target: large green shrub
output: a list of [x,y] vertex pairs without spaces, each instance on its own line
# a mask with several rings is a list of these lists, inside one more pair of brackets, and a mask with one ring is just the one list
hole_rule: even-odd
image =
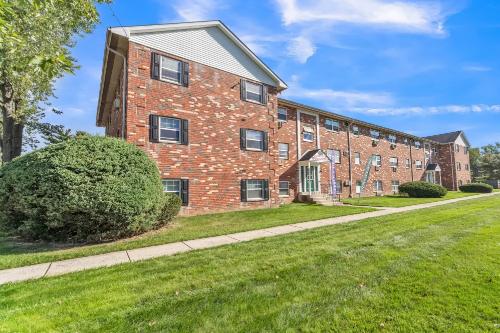
[[171,193],[164,193],[164,203],[158,219],[158,220],[164,224],[170,221],[179,213],[182,203],[182,201],[178,195]]
[[408,194],[409,197],[424,198],[437,198],[442,197],[447,194],[447,189],[440,185],[430,183],[422,181],[415,181],[413,182],[408,182],[403,184],[399,186],[399,192]]
[[493,187],[491,185],[484,183],[472,183],[470,184],[466,184],[459,186],[460,191],[464,192],[475,193],[490,193],[493,191]]
[[139,233],[156,227],[164,223],[165,219],[159,219],[165,201],[158,169],[153,161],[149,159],[145,153],[133,145],[117,139],[94,136],[80,136],[72,140],[52,145],[17,158],[0,169],[0,222],[8,231],[27,239],[38,239],[58,241],[97,241],[114,239]]

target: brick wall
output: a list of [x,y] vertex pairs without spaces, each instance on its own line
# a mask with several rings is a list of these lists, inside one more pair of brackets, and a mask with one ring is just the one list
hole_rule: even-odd
[[[451,189],[453,185],[452,171],[456,172],[455,161],[462,160],[462,170],[458,176],[465,182],[470,179],[470,173],[464,169],[469,157],[461,152],[457,155],[446,145],[437,145],[437,156],[426,154],[423,141],[420,150],[415,147],[411,139],[407,145],[398,134],[395,148],[387,139],[388,133],[381,132],[381,137],[376,145],[372,144],[369,127],[358,125],[360,133],[356,135],[349,131],[350,125],[341,120],[317,112],[300,109],[300,125],[297,129],[297,107],[278,101],[275,89],[269,86],[269,97],[266,105],[242,101],[240,97],[240,77],[211,67],[181,59],[190,65],[189,87],[151,79],[151,48],[130,42],[128,54],[128,78],[126,132],[126,139],[138,146],[156,161],[162,178],[174,178],[189,179],[189,205],[182,210],[182,214],[192,214],[239,209],[272,207],[295,200],[299,191],[299,158],[309,150],[316,149],[318,136],[321,150],[335,149],[341,151],[341,163],[336,165],[337,178],[342,184],[341,197],[356,196],[356,181],[362,180],[365,166],[369,157],[374,154],[382,156],[382,166],[378,169],[371,167],[370,177],[361,196],[375,195],[374,180],[382,180],[384,194],[392,194],[391,181],[397,181],[401,184],[413,180],[424,180],[426,155],[439,163],[443,171],[442,184]],[[151,114],[189,120],[189,144],[157,143],[149,141],[149,118]],[[241,202],[240,193],[240,179],[268,179],[270,191],[269,201]],[[269,150],[265,152],[248,151],[240,149],[240,127],[268,132]],[[120,136],[121,107],[113,111],[111,120],[106,127],[106,135]],[[329,190],[329,164],[324,162],[320,167],[321,191],[326,194]],[[315,135],[313,143],[302,140],[304,126],[312,128]],[[288,159],[279,159],[278,143],[287,143],[289,148]],[[278,123],[277,116],[278,103],[288,110],[286,122]],[[326,130],[325,123],[328,118],[338,120],[340,125],[339,131]],[[279,181],[287,181],[290,185],[289,196],[279,196]],[[398,166],[394,171],[389,164],[390,157],[398,158]],[[352,167],[352,188],[346,183],[349,179],[349,159]],[[355,152],[360,153],[361,164],[355,164]],[[416,169],[415,160],[422,160],[422,169]],[[406,158],[411,160],[410,167],[406,167]],[[319,119],[319,134],[316,126]],[[115,95],[120,97],[118,88]],[[349,156],[349,139],[351,148]]]

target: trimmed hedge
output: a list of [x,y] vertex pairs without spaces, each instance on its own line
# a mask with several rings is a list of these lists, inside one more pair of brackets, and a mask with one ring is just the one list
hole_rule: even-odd
[[0,225],[9,232],[30,240],[71,241],[97,241],[110,240],[137,234],[157,227],[167,222],[179,211],[174,209],[167,213],[166,200],[163,191],[159,172],[156,165],[145,153],[135,146],[118,139],[95,136],[79,136],[68,141],[48,146],[15,159],[0,169]]
[[161,223],[167,223],[175,217],[179,212],[182,204],[182,200],[178,195],[170,193],[164,193],[164,203],[158,219]]
[[490,193],[493,191],[493,187],[491,185],[484,183],[469,183],[471,184],[466,184],[459,186],[460,191],[470,193]]
[[442,197],[447,194],[447,189],[440,185],[430,183],[422,181],[415,181],[413,182],[408,182],[403,184],[399,186],[399,192],[408,194],[409,197],[424,198],[437,198]]

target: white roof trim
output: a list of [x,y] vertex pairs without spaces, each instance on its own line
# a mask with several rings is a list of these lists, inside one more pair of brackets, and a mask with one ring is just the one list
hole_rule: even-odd
[[165,24],[123,27],[115,27],[108,29],[113,33],[128,38],[133,34],[140,33],[172,31],[175,30],[196,29],[208,27],[217,27],[229,38],[267,74],[277,83],[277,87],[281,90],[288,87],[284,81],[283,81],[265,64],[227,27],[219,20],[212,21],[207,21]]

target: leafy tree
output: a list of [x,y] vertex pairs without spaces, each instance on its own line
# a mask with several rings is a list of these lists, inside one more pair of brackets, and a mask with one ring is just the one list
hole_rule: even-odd
[[479,181],[480,179],[480,164],[481,156],[480,149],[478,148],[471,148],[469,151],[470,167],[472,179],[475,181]]
[[100,18],[95,5],[99,3],[107,3],[111,0],[0,0],[0,107],[2,114],[0,125],[2,131],[0,142],[3,162],[7,162],[20,155],[23,143],[23,133],[26,126],[37,124],[38,115],[43,112],[42,106],[53,94],[55,80],[66,73],[71,73],[77,68],[75,59],[71,58],[69,49],[75,44],[74,37],[91,31]]
[[481,176],[485,179],[500,179],[500,142],[496,142],[498,143],[488,145],[481,148],[482,153],[480,161],[480,172]]

